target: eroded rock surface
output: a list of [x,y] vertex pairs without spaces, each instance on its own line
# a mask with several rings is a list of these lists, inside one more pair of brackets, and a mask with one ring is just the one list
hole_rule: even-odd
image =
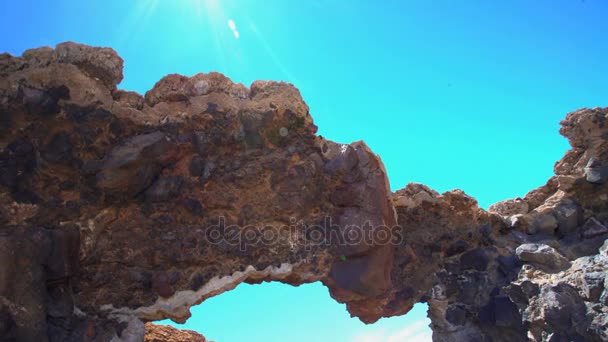
[[122,59],[112,50],[64,42],[56,47],[28,50],[20,57],[0,56],[0,338],[15,341],[141,341],[145,336],[155,341],[180,332],[144,323],[167,318],[183,323],[190,315],[188,308],[245,282],[279,281],[295,285],[319,280],[329,287],[333,299],[345,303],[351,314],[370,324],[382,317],[406,314],[416,302],[428,302],[435,341],[598,341],[607,339],[606,247],[600,250],[608,235],[608,195],[606,179],[608,129],[605,125],[608,109],[584,109],[568,114],[560,131],[573,146],[555,166],[556,177],[521,198],[494,204],[488,212],[478,207],[476,200],[457,190],[440,194],[418,183],[391,194],[383,162],[362,142],[341,145],[318,137],[308,108],[295,87],[287,83],[256,81],[248,88],[216,73],[191,76],[168,75],[143,96],[116,88],[122,77]]
[[194,331],[188,330],[180,330],[170,326],[164,325],[158,325],[150,323],[146,323],[146,333],[144,338],[144,342],[170,342],[168,341],[177,342],[212,342],[214,341],[209,341],[202,335]]

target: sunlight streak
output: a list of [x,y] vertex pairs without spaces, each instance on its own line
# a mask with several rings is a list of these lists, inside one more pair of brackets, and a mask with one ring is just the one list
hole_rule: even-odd
[[119,42],[122,43],[130,41],[135,35],[141,33],[145,24],[149,19],[151,15],[155,10],[160,0],[143,0],[135,2],[135,7],[131,15],[128,17],[129,19],[122,23],[120,32],[122,32],[119,38]]
[[288,78],[285,80],[293,84],[300,84],[300,82],[294,77],[280,60],[273,50],[270,46],[265,39],[263,35],[258,29],[250,17],[247,16],[247,20],[250,28],[253,33],[272,60],[274,64],[278,67],[281,72]]
[[218,0],[202,0],[205,13],[207,17],[207,23],[212,34],[212,38],[216,54],[217,54],[219,63],[221,66],[222,70],[227,71],[226,56],[226,49],[224,45],[224,39],[222,39],[222,34],[219,30],[219,25],[221,18],[225,18],[224,12]]

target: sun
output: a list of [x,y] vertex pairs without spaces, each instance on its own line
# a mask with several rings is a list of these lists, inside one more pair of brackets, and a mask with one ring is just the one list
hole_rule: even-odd
[[277,51],[277,47],[267,35],[273,35],[270,31],[263,32],[255,22],[258,18],[256,11],[239,1],[227,0],[137,0],[132,2],[134,7],[130,21],[121,32],[128,32],[123,35],[125,39],[138,33],[153,20],[159,20],[169,23],[169,29],[176,29],[176,37],[187,37],[189,41],[195,42],[199,40],[208,47],[208,51],[216,56],[222,70],[232,71],[247,67],[248,55],[262,51],[283,75],[283,80],[298,84],[298,81],[281,60]]

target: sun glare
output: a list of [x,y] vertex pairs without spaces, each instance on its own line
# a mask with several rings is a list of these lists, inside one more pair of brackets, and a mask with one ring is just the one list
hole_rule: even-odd
[[233,33],[235,38],[238,39],[240,36],[239,32],[237,31],[235,22],[231,19],[229,19],[228,22],[228,26]]
[[[133,33],[124,36],[132,36],[141,30],[153,16],[169,16],[195,20],[186,20],[190,25],[176,25],[188,29],[188,35],[192,35],[194,40],[200,35],[205,40],[210,40],[213,53],[216,57],[221,70],[237,74],[239,69],[245,68],[248,60],[248,51],[254,47],[265,52],[274,65],[283,75],[282,79],[292,83],[299,82],[282,62],[280,57],[276,50],[277,46],[269,39],[255,23],[251,12],[242,4],[237,4],[227,0],[139,0],[134,11],[135,19],[121,31]],[[175,11],[166,11],[172,7]],[[246,37],[247,41],[241,41]]]

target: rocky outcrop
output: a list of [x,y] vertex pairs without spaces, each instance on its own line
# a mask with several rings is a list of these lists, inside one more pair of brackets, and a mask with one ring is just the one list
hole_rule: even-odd
[[574,260],[571,267],[557,273],[546,272],[531,265],[524,265],[517,279],[510,284],[506,289],[512,299],[517,305],[522,313],[523,321],[528,328],[528,335],[531,339],[539,341],[547,340],[552,341],[608,341],[608,301],[608,290],[606,292],[608,263],[608,242],[605,242],[598,255],[581,257]]
[[[435,274],[436,280],[429,297],[429,312],[436,341],[490,341],[602,341],[607,339],[605,332],[607,327],[606,304],[600,297],[607,293],[606,283],[605,247],[600,248],[608,236],[604,224],[608,218],[606,203],[608,188],[602,183],[588,177],[588,160],[606,160],[608,131],[603,122],[608,115],[608,109],[585,109],[568,114],[560,132],[568,138],[573,148],[555,166],[556,175],[543,186],[528,193],[525,197],[498,203],[490,207],[490,219],[486,219],[487,224],[477,226],[485,230],[486,242],[480,243],[486,252],[472,258],[462,258],[480,245],[471,246],[471,239],[465,239],[469,250],[464,250],[465,242],[453,242],[461,253],[458,262],[446,252],[455,248],[444,249],[446,253],[439,256],[445,266]],[[463,260],[476,261],[471,267],[463,267]]]
[[309,110],[295,87],[286,83],[256,81],[248,88],[216,73],[191,76],[168,75],[143,96],[116,88],[122,77],[122,60],[110,49],[65,43],[54,48],[28,50],[20,57],[0,56],[0,337],[15,341],[136,341],[161,339],[182,334],[170,328],[143,324],[166,318],[182,323],[191,315],[188,308],[245,282],[280,281],[294,285],[321,280],[335,300],[345,303],[351,314],[370,324],[382,317],[406,314],[416,302],[428,302],[435,341],[606,340],[606,254],[600,248],[608,236],[608,194],[605,173],[608,131],[604,124],[608,109],[586,109],[568,114],[560,129],[574,147],[555,166],[555,177],[523,198],[497,203],[486,211],[459,189],[441,194],[417,183],[391,194],[383,162],[362,142],[339,144],[318,137]]
[[144,342],[212,342],[214,341],[209,341],[202,335],[194,331],[188,330],[181,330],[165,325],[157,325],[150,323],[146,323],[146,332],[144,338]]

